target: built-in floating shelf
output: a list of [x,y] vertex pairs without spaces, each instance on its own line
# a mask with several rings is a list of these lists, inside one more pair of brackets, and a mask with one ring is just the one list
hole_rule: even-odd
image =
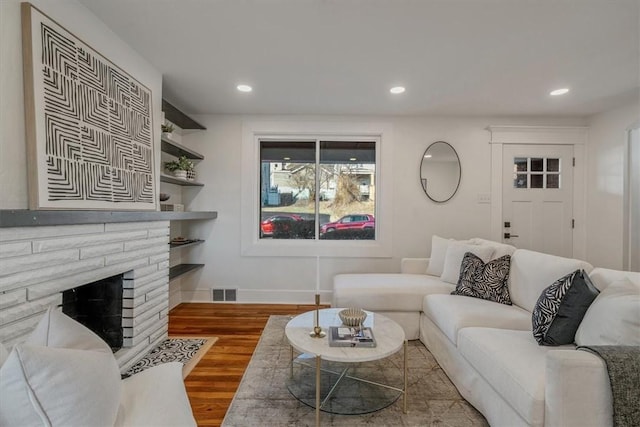
[[201,187],[205,185],[204,184],[196,181],[190,181],[183,179],[178,178],[163,174],[161,174],[160,177],[160,181],[162,182],[183,186],[197,186]]
[[180,221],[181,220],[195,220],[216,219],[219,214],[215,211],[195,211],[177,212],[173,212],[165,211],[161,213],[163,213],[171,215],[167,219]]
[[204,264],[179,264],[170,268],[169,277],[170,281],[182,276],[188,273],[199,269],[204,267]]
[[110,223],[153,221],[207,220],[217,218],[217,211],[193,211],[183,212],[161,211],[93,211],[71,210],[0,210],[0,228],[9,227],[40,226]]
[[176,157],[186,156],[187,158],[196,160],[200,160],[205,159],[203,155],[194,151],[187,147],[172,140],[165,137],[161,137],[161,147],[162,151],[167,153]]
[[175,249],[198,245],[203,243],[205,241],[203,240],[197,239],[199,240],[189,241],[188,243],[178,244],[174,243],[170,243],[170,249]]
[[178,126],[183,129],[195,129],[204,130],[207,128],[202,125],[191,118],[179,110],[174,106],[164,99],[162,101],[162,110],[165,114],[165,118]]

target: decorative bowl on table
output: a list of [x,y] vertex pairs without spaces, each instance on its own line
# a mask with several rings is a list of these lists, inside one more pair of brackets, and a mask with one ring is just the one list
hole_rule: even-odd
[[349,308],[342,310],[338,313],[341,320],[345,326],[353,327],[360,326],[363,324],[367,316],[366,312],[361,309],[357,308]]

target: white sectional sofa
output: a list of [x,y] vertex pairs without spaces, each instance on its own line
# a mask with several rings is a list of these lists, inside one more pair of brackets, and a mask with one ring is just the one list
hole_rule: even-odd
[[[512,306],[482,299],[450,294],[457,287],[426,271],[441,272],[442,266],[429,265],[430,259],[404,259],[401,274],[341,274],[334,277],[333,307],[358,307],[382,313],[400,323],[409,339],[420,339],[433,355],[463,396],[484,415],[492,426],[612,426],[612,395],[605,363],[597,356],[589,352],[576,350],[575,344],[559,346],[540,346],[534,338],[532,331],[532,313],[542,291],[560,278],[576,270],[585,270],[600,292],[614,282],[610,292],[601,292],[590,306],[576,334],[576,340],[582,345],[605,345],[609,344],[640,345],[640,273],[626,272],[595,268],[583,261],[558,257],[479,239],[472,239],[465,243],[494,248],[490,259],[507,254],[511,255],[508,283]],[[431,261],[441,262],[444,254],[434,237]]]

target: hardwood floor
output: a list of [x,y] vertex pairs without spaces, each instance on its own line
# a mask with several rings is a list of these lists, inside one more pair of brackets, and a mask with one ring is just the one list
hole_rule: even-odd
[[314,309],[313,305],[285,305],[198,303],[185,303],[177,306],[169,312],[169,335],[217,336],[219,339],[193,370],[185,380],[186,388],[198,426],[220,426],[269,317],[273,314],[285,315],[302,313]]

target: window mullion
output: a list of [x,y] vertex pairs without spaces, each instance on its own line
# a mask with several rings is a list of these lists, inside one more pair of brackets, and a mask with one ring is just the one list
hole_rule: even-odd
[[315,210],[315,230],[314,232],[315,240],[319,240],[319,210],[320,176],[320,140],[316,138],[315,145],[315,183],[315,198],[314,202]]

